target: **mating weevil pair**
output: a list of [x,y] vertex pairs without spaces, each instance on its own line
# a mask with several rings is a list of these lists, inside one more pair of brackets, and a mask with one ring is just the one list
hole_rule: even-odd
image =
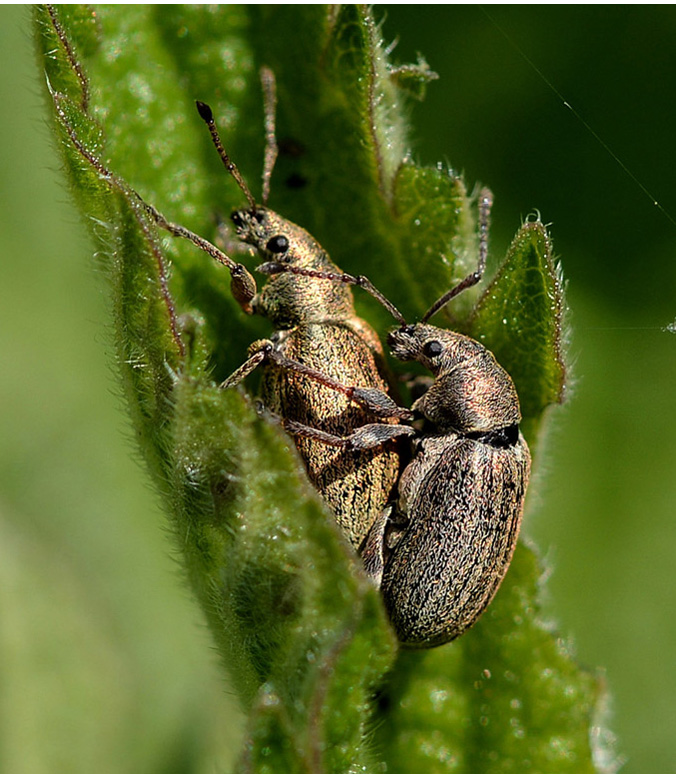
[[[400,410],[400,418],[423,417],[423,431],[413,439],[413,457],[400,476],[395,496],[385,509],[378,514],[361,550],[366,570],[379,585],[392,622],[402,643],[412,647],[429,647],[442,644],[462,635],[478,618],[494,596],[507,571],[517,541],[530,469],[530,453],[519,428],[521,418],[518,396],[511,378],[484,346],[467,336],[426,324],[429,319],[458,294],[480,281],[485,267],[490,193],[483,190],[480,197],[481,232],[478,269],[438,299],[416,325],[408,325],[399,312],[364,277],[311,273],[316,278],[362,285],[387,307],[401,326],[387,336],[392,355],[403,361],[416,360],[434,375],[432,386],[413,404],[411,412]],[[401,434],[402,425],[369,425],[344,438],[325,438],[326,442],[360,451],[381,445]],[[267,272],[309,273],[292,266],[281,264],[260,267]],[[359,399],[376,413],[381,407],[365,393]],[[284,426],[293,432],[299,431],[293,422],[284,421]]]
[[[244,311],[265,315],[276,329],[270,339],[252,344],[247,361],[221,385],[225,388],[236,385],[259,366],[263,366],[261,397],[264,405],[293,436],[309,476],[354,547],[362,554],[367,572],[380,587],[393,625],[402,643],[414,647],[429,647],[453,640],[473,624],[492,599],[507,570],[517,540],[530,468],[530,454],[519,429],[520,407],[512,380],[487,349],[467,336],[429,325],[427,321],[454,297],[481,279],[485,266],[490,193],[480,194],[480,244],[478,269],[442,296],[417,325],[408,325],[396,308],[365,278],[342,273],[310,234],[263,206],[258,205],[222,145],[209,107],[196,103],[220,157],[249,201],[249,208],[232,213],[238,239],[254,246],[265,262],[257,268],[270,277],[260,293],[250,272],[198,235],[166,220],[155,208],[144,205],[157,224],[173,234],[188,239],[227,266],[231,273],[233,294]],[[388,335],[388,342],[395,358],[419,362],[435,376],[432,385],[410,410],[398,406],[387,393],[387,379],[381,345],[374,331],[354,311],[350,285],[362,286],[389,310],[400,326]],[[264,202],[276,154],[274,135],[274,80],[270,71],[263,71],[268,139],[263,180]],[[412,458],[400,472],[401,453],[396,440],[413,436]],[[402,422],[416,417],[425,420],[420,433]]]

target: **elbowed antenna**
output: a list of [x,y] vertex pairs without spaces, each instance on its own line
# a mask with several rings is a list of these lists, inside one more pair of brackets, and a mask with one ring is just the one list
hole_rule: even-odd
[[[373,284],[366,276],[343,273],[326,272],[304,268],[277,261],[267,261],[256,268],[259,272],[270,275],[284,273],[323,279],[361,287],[379,302],[392,316],[402,328],[409,326],[399,310]],[[422,317],[421,323],[425,323],[452,299],[468,288],[478,283],[482,278],[486,264],[488,245],[489,217],[493,199],[489,189],[485,188],[481,190],[479,201],[479,257],[477,269],[439,298]]]
[[230,159],[223,146],[217,129],[211,108],[207,104],[197,100],[196,106],[200,116],[206,124],[208,128],[214,145],[225,167],[235,180],[247,199],[252,210],[256,210],[257,208],[255,200],[244,180],[235,163]]
[[492,193],[488,188],[481,189],[479,204],[479,247],[478,264],[476,270],[467,276],[463,280],[440,297],[423,316],[420,322],[425,323],[451,300],[465,290],[477,284],[482,278],[486,264],[488,248],[488,236],[490,220],[490,212],[493,201]]
[[284,273],[339,282],[350,285],[361,287],[380,303],[394,318],[402,327],[407,325],[406,321],[400,311],[373,284],[365,275],[352,275],[348,273],[327,272],[304,268],[276,261],[268,261],[258,266],[257,271],[269,275]]

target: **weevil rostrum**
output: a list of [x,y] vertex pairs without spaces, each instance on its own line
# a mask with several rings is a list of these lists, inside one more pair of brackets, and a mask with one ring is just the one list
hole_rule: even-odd
[[[388,335],[388,343],[396,359],[417,361],[432,373],[434,381],[424,395],[415,401],[411,411],[423,420],[422,429],[413,442],[413,456],[400,477],[396,495],[370,529],[362,554],[367,571],[379,585],[391,620],[400,640],[409,647],[432,647],[455,639],[473,625],[493,598],[508,569],[517,542],[530,470],[530,452],[519,428],[521,417],[518,395],[511,378],[485,346],[463,334],[429,325],[427,321],[458,294],[479,282],[485,269],[490,191],[480,193],[480,243],[478,268],[437,300],[417,324],[409,325],[390,302],[384,301],[401,326]],[[326,441],[360,448],[385,441],[392,429],[384,424],[378,433]],[[344,277],[340,279],[362,285],[381,301],[383,297],[361,278]],[[267,271],[294,271],[284,266],[269,266]],[[315,278],[336,281],[335,277],[315,274]]]

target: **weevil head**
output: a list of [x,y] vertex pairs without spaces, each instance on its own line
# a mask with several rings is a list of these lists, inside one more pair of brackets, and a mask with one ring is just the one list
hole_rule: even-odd
[[[288,328],[298,324],[331,319],[341,319],[354,314],[351,291],[342,283],[293,273],[293,269],[337,273],[341,272],[320,244],[304,229],[265,207],[257,207],[253,209],[235,211],[231,216],[238,238],[255,248],[263,262],[259,268],[271,277],[253,303],[254,311],[269,318],[277,328]],[[265,269],[271,265],[277,265],[281,271],[269,271]]]
[[417,324],[403,326],[389,333],[388,342],[394,356],[399,359],[418,362],[437,376],[448,370],[456,367],[465,361],[476,358],[486,351],[482,345],[470,338],[455,332],[424,324]]
[[264,260],[320,271],[337,270],[328,255],[314,238],[304,229],[267,208],[258,206],[254,209],[234,211],[231,217],[235,227],[237,237],[242,241],[253,246]]
[[474,339],[452,331],[425,324],[405,325],[388,335],[388,342],[394,356],[399,359],[419,362],[435,376],[434,384],[413,407],[440,428],[452,429],[458,432],[487,432],[499,427],[517,424],[521,419],[518,397],[511,378],[488,349]]

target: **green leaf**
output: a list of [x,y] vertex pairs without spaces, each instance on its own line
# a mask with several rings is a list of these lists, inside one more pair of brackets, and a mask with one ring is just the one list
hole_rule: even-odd
[[473,335],[490,349],[502,365],[511,375],[518,390],[524,422],[522,430],[530,443],[534,443],[539,422],[548,405],[564,402],[566,370],[563,350],[565,342],[563,287],[560,269],[553,261],[551,242],[543,224],[538,221],[525,223],[514,238],[503,264],[478,303],[470,321],[470,329]]
[[[271,66],[278,84],[280,157],[272,181],[270,207],[309,229],[344,270],[367,275],[412,320],[477,264],[477,209],[461,178],[448,169],[416,167],[408,157],[407,128],[401,105],[406,92],[419,96],[433,76],[425,64],[391,67],[370,10],[363,6],[134,6],[38,6],[36,28],[57,137],[73,192],[90,226],[109,283],[119,369],[141,449],[165,504],[186,571],[249,720],[239,771],[414,771],[592,771],[589,730],[597,689],[539,619],[536,602],[539,571],[530,551],[520,546],[507,581],[481,622],[459,641],[431,651],[398,655],[379,597],[327,510],[308,483],[294,446],[277,427],[259,419],[243,392],[216,388],[244,360],[249,343],[270,332],[258,318],[245,318],[230,293],[228,273],[192,245],[157,233],[135,191],[173,220],[215,242],[220,218],[244,202],[242,193],[224,171],[193,105],[195,98],[210,102],[231,156],[256,195],[264,142],[259,66]],[[562,291],[545,228],[533,222],[522,227],[504,265],[472,313],[473,294],[463,294],[453,311],[491,348],[516,379],[530,438],[546,406],[561,399],[564,375],[561,339]],[[386,310],[358,293],[358,306],[382,335],[391,323]]]

